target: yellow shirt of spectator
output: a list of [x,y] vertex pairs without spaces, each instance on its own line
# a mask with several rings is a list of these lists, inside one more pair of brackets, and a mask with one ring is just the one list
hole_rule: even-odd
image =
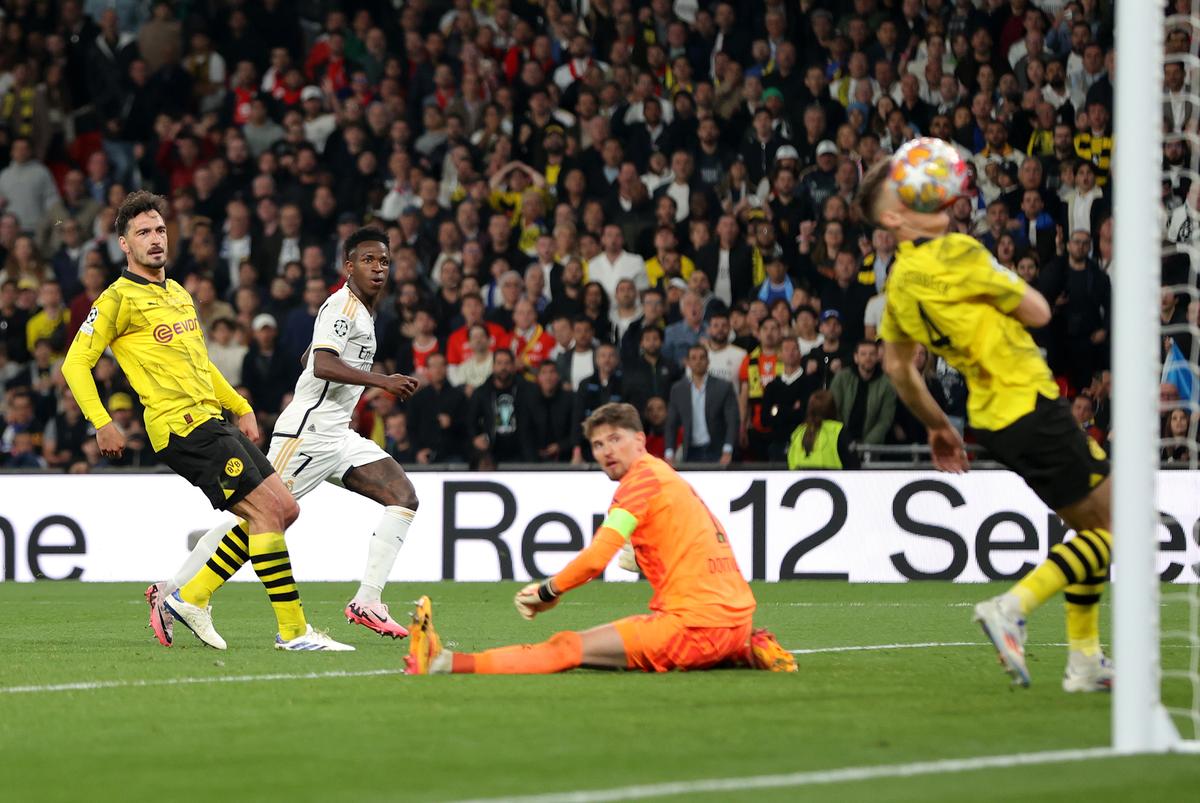
[[[665,272],[656,255],[645,262],[645,269],[649,280],[650,286],[657,286],[665,276]],[[680,277],[686,280],[690,278],[695,269],[694,262],[688,257],[681,254],[679,257],[680,263]]]
[[191,295],[176,281],[154,282],[127,271],[100,295],[81,326],[63,364],[63,373],[84,415],[98,429],[111,420],[98,395],[91,370],[105,349],[110,347],[145,408],[146,431],[156,452],[166,447],[171,433],[184,437],[206,420],[221,416],[224,407],[239,415],[252,411],[249,403],[239,396],[211,362]]
[[1021,323],[1008,315],[1020,302],[1028,286],[1020,277],[995,261],[985,247],[972,237],[957,233],[930,240],[901,243],[886,284],[886,302],[879,335],[887,342],[920,342],[963,374],[969,388],[968,415],[972,427],[998,431],[1034,410],[1038,395],[1053,399],[1059,397],[1058,386],[1032,337]]
[[61,357],[66,338],[65,332],[56,342],[54,336],[60,328],[66,328],[70,322],[70,310],[64,307],[56,314],[48,314],[44,308],[31,317],[26,325],[27,349],[32,353],[38,340],[46,339],[51,341],[54,358]]

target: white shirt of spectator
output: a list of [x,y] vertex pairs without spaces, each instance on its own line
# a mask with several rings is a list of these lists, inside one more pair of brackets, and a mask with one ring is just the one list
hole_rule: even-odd
[[248,349],[246,345],[241,345],[235,340],[228,345],[221,345],[215,342],[206,340],[209,357],[225,379],[235,386],[241,384],[243,362]]
[[732,293],[730,262],[730,250],[719,248],[716,280],[713,289],[713,294],[724,303],[727,307],[731,305]]
[[615,342],[619,343],[631,324],[640,318],[642,314],[640,304],[634,307],[632,312],[628,317],[622,316],[616,306],[612,306],[609,317],[615,331]]
[[306,120],[303,124],[306,140],[314,145],[319,153],[323,153],[328,139],[338,126],[334,114],[322,114],[310,120]]
[[1090,213],[1094,201],[1103,196],[1103,191],[1098,186],[1094,186],[1090,191],[1081,195],[1077,190],[1068,201],[1068,227],[1067,232],[1073,232],[1081,229],[1091,231]]
[[643,257],[623,250],[615,260],[610,260],[607,254],[603,252],[587,262],[587,280],[599,282],[611,300],[615,295],[615,288],[621,279],[629,279],[634,282],[639,291],[650,287]]
[[393,180],[389,191],[382,201],[379,215],[383,220],[394,221],[398,219],[405,208],[412,206],[419,206],[421,202],[413,187],[409,184],[401,185]]
[[1060,93],[1053,89],[1050,84],[1046,84],[1042,90],[1042,95],[1044,100],[1052,105],[1057,110],[1066,103],[1071,100],[1071,96],[1069,86],[1065,84],[1062,92]]
[[300,238],[298,237],[284,238],[281,243],[279,256],[276,268],[280,273],[287,263],[293,261],[297,262],[301,261],[301,257]]
[[[864,316],[864,327],[873,327],[873,331],[878,335],[878,330],[881,323],[886,300],[885,293],[881,292],[870,298],[866,304]],[[802,346],[801,351],[804,351]]]
[[247,234],[239,239],[226,238],[222,241],[220,257],[227,262],[231,286],[236,287],[239,283],[239,269],[242,262],[250,258],[252,242],[251,236]]
[[305,367],[297,382],[292,402],[281,412],[274,429],[275,435],[311,439],[339,437],[349,425],[353,411],[364,391],[362,386],[342,384],[316,378],[314,371],[316,350],[330,350],[351,367],[371,372],[376,350],[374,319],[370,312],[351,292],[346,284],[326,300],[318,312],[314,326],[312,344]]
[[572,59],[556,69],[553,75],[554,82],[561,90],[565,91],[574,83],[582,78],[591,66],[598,66],[604,74],[608,75],[608,65],[589,57],[582,59]]
[[572,351],[569,374],[566,380],[574,388],[578,388],[583,380],[595,373],[594,350],[589,349],[584,352]]
[[823,334],[818,333],[815,339],[807,339],[797,336],[797,340],[802,357],[806,356],[814,349],[824,344],[824,338]]
[[493,354],[489,351],[481,359],[473,354],[461,363],[448,366],[447,378],[451,385],[458,387],[468,386],[474,388],[481,386],[491,374],[493,369]]
[[676,182],[672,179],[671,183],[667,184],[666,194],[675,200],[677,208],[676,215],[676,223],[681,222],[687,219],[690,213],[690,201],[691,189],[689,185]]
[[744,349],[730,343],[718,349],[711,342],[708,346],[709,364],[708,374],[731,383],[736,390],[740,382],[739,375],[740,367],[747,353]]

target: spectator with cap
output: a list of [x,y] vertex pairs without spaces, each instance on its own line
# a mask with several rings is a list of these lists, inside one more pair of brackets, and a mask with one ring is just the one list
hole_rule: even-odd
[[823,140],[816,146],[816,164],[804,172],[800,178],[800,196],[806,198],[810,209],[815,210],[822,209],[826,199],[837,192],[836,178],[839,150],[836,144],[830,140]]
[[819,329],[823,342],[807,354],[805,359],[806,371],[821,375],[823,386],[827,387],[835,374],[846,366],[850,361],[850,352],[842,338],[843,328],[840,311],[835,309],[825,309],[821,312]]
[[255,316],[252,322],[252,340],[242,364],[242,383],[250,392],[255,410],[270,415],[279,413],[283,394],[290,391],[288,384],[292,372],[283,354],[277,347],[278,327],[276,319],[271,315],[263,313]]

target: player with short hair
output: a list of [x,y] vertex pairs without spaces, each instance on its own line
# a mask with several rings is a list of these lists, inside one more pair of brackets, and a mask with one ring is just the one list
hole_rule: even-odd
[[[349,235],[344,244],[346,283],[326,300],[317,313],[310,350],[292,400],[277,419],[268,455],[288,490],[298,499],[328,480],[385,506],[369,544],[366,568],[358,592],[345,608],[347,619],[388,637],[404,638],[409,632],[390,616],[388,606],[381,601],[381,593],[419,506],[414,487],[399,464],[374,442],[349,429],[352,413],[366,387],[380,388],[405,400],[416,390],[417,380],[401,374],[385,375],[372,372],[376,348],[374,313],[384,294],[390,265],[390,249],[386,234],[375,228],[362,228]],[[173,585],[199,571],[210,596],[245,563],[244,525],[225,522],[206,533],[172,580],[150,587],[147,598],[169,594]],[[150,622],[160,642],[169,647],[172,638],[170,614],[151,602]]]
[[1066,691],[1098,691],[1111,689],[1113,672],[1099,645],[1099,602],[1111,556],[1109,466],[1105,455],[1077,425],[1027,327],[1045,326],[1051,319],[1050,307],[1040,293],[997,262],[975,238],[947,231],[950,222],[945,212],[921,213],[904,206],[888,178],[890,162],[886,159],[867,173],[860,187],[858,202],[867,221],[892,231],[900,245],[887,281],[887,298],[879,333],[885,343],[884,367],[901,399],[926,424],[935,467],[949,472],[966,472],[967,461],[961,438],[928,391],[912,360],[918,342],[962,373],[969,388],[968,417],[978,439],[994,457],[1022,477],[1035,493],[1077,532],[1072,539],[1052,547],[1048,559],[1003,595],[976,605],[974,616],[997,648],[1002,664],[1016,682],[1027,687],[1031,679],[1024,658],[1025,617],[1056,593],[1065,590],[1069,652],[1063,687]]
[[541,644],[504,647],[474,654],[445,651],[433,626],[431,601],[422,596],[413,615],[412,634],[406,665],[408,673],[546,674],[584,667],[666,672],[675,669],[705,669],[720,666],[744,666],[773,671],[796,671],[795,660],[768,631],[751,629],[756,602],[738,567],[724,529],[687,482],[670,465],[646,452],[644,431],[636,408],[623,402],[601,405],[584,423],[584,434],[604,472],[619,483],[606,518],[591,543],[553,578],[523,587],[514,598],[518,612],[528,620],[556,605],[563,594],[601,575],[613,556],[629,541],[654,592],[649,614],[629,617],[582,632],[561,632]]
[[[110,347],[145,408],[146,432],[160,460],[204,492],[214,508],[232,511],[244,521],[241,557],[252,562],[269,595],[279,626],[277,645],[309,650],[343,648],[307,624],[293,577],[283,531],[297,518],[299,508],[270,463],[254,445],[259,431],[251,406],[239,396],[210,361],[193,299],[181,285],[165,276],[169,243],[163,215],[168,202],[146,191],[129,193],[117,211],[114,227],[128,264],[122,275],[99,296],[80,327],[61,369],[84,415],[95,426],[98,447],[106,457],[119,457],[125,449],[125,436],[102,405],[91,371],[103,352]],[[210,646],[223,650],[227,645],[213,627],[202,580],[190,576],[160,604]],[[223,408],[239,416],[236,428],[222,418]]]

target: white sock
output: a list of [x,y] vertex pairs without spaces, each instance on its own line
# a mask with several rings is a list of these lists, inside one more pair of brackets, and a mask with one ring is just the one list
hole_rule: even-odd
[[415,511],[401,506],[386,506],[370,541],[366,566],[359,590],[355,596],[355,601],[365,603],[380,602],[381,594],[407,535],[410,526],[415,515]]
[[200,569],[215,552],[221,540],[240,521],[226,519],[207,531],[199,540],[174,576],[168,580],[164,595],[169,595],[192,579]]

